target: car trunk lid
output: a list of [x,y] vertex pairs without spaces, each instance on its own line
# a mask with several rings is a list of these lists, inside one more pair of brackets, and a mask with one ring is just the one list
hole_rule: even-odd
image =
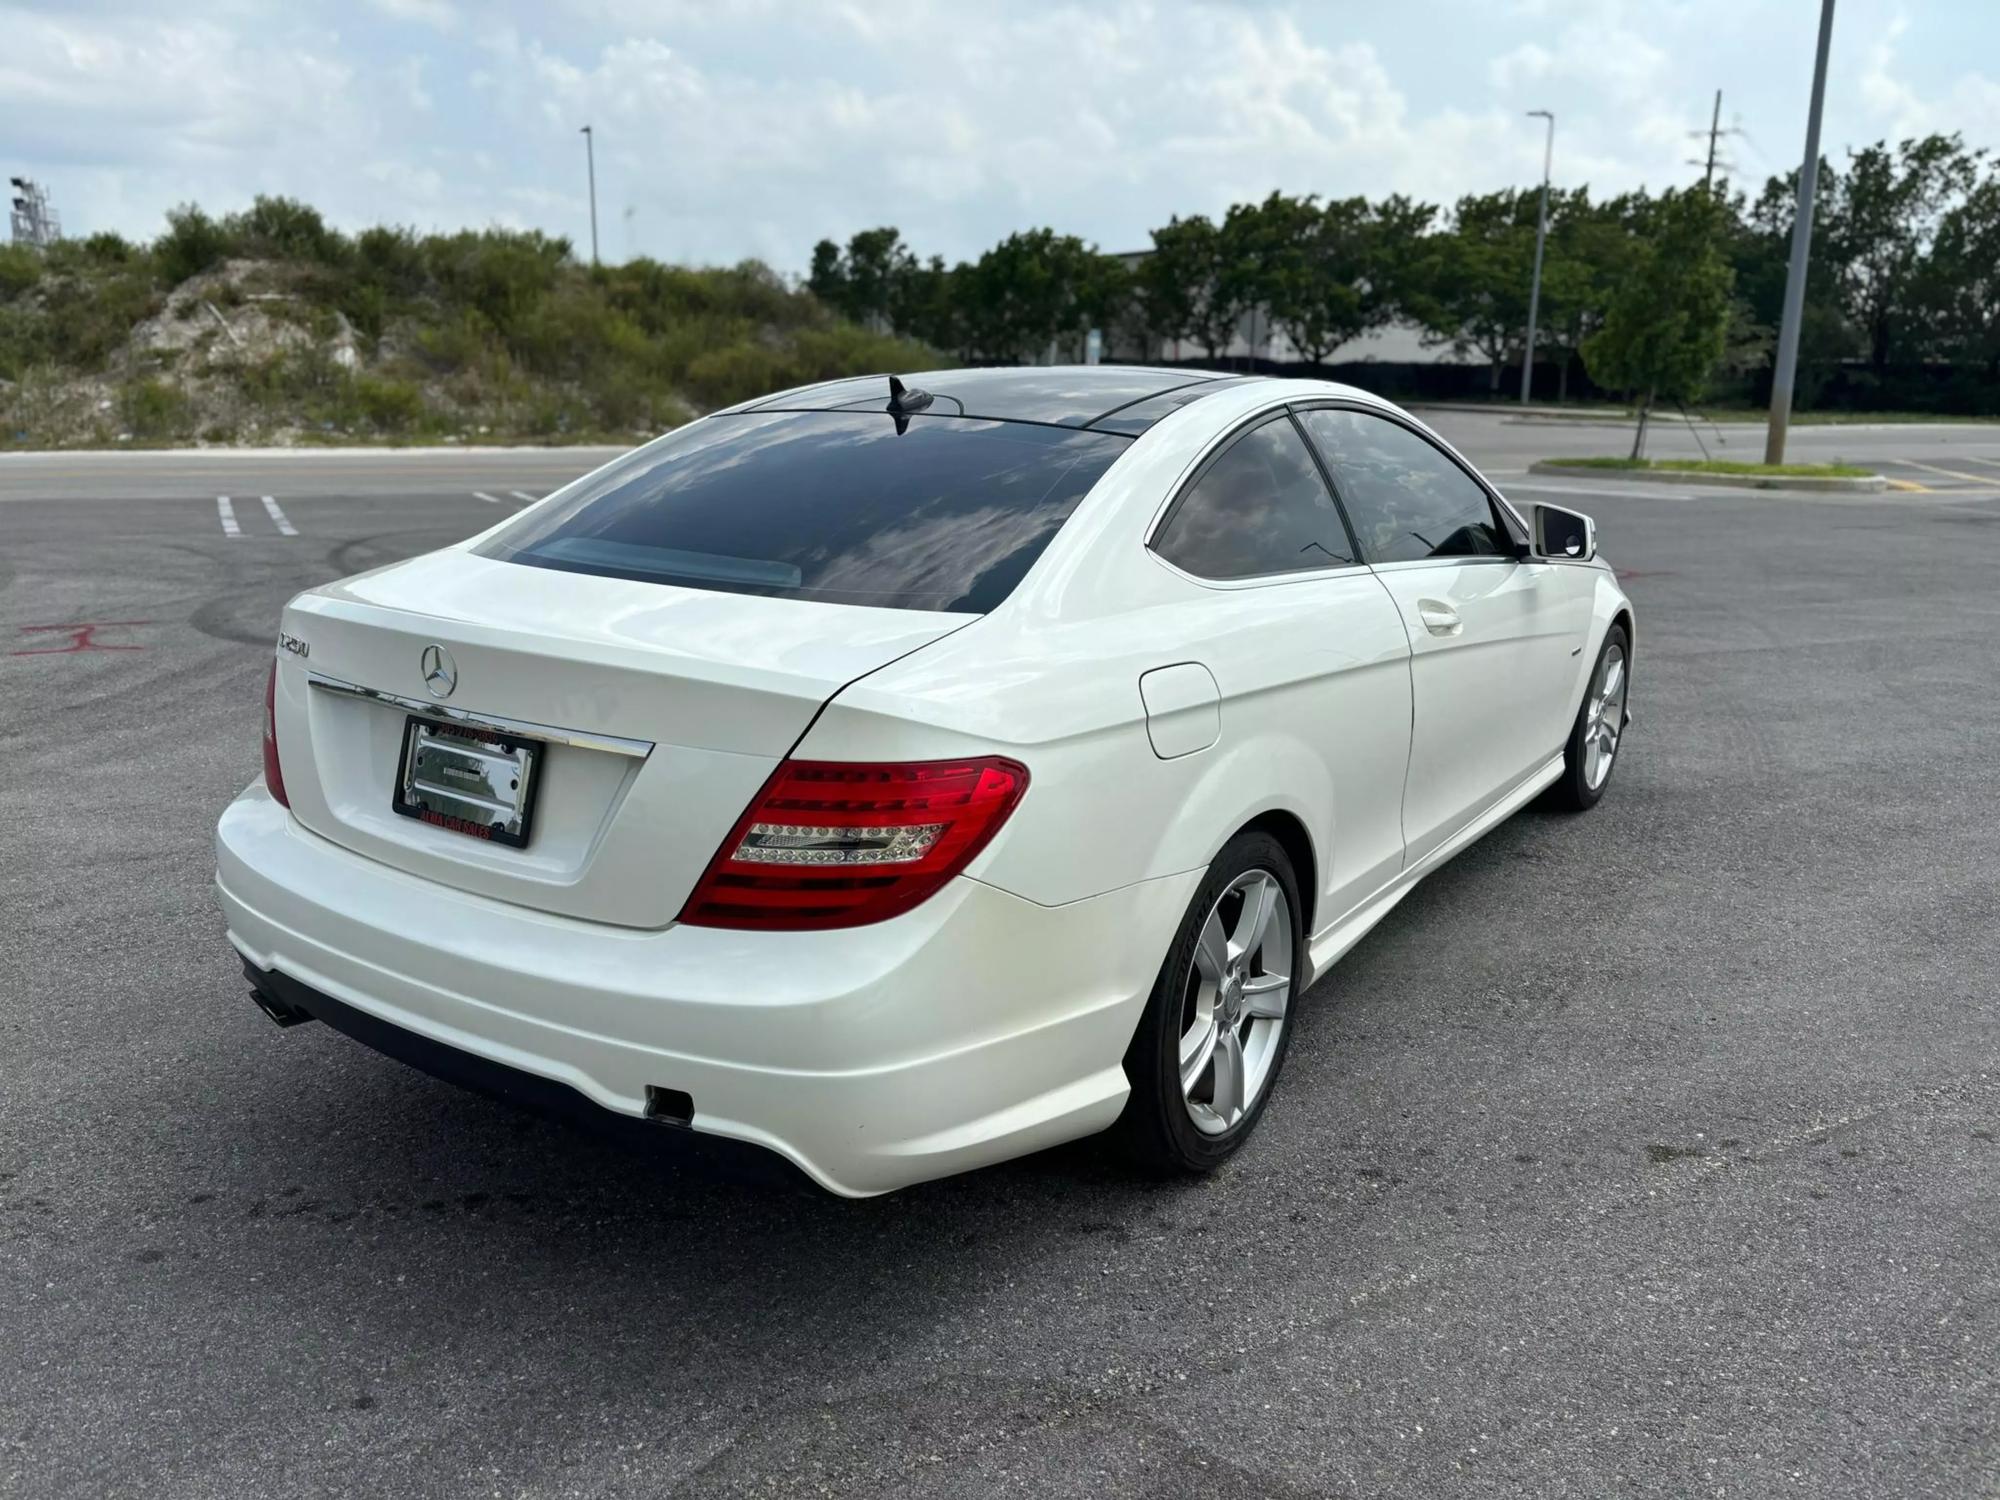
[[[731,825],[827,700],[847,684],[957,628],[976,616],[770,598],[528,567],[453,550],[404,562],[305,594],[286,609],[283,628],[307,653],[285,657],[278,703],[279,744],[294,814],[312,832],[415,875],[558,915],[646,928],[670,922]],[[537,759],[531,836],[521,849],[435,825],[394,810],[411,717],[528,740]]]

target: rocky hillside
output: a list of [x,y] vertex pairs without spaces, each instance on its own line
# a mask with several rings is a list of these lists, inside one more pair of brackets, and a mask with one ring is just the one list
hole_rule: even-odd
[[728,269],[690,269],[641,260],[598,268],[578,263],[566,241],[505,229],[426,236],[383,227],[348,236],[328,228],[309,206],[261,197],[249,211],[217,220],[191,207],[170,215],[167,232],[144,246],[108,234],[62,243],[45,253],[0,246],[0,447],[389,442],[577,441],[650,435],[697,412],[786,385],[862,371],[915,369],[935,358],[920,346],[858,329],[755,261]]

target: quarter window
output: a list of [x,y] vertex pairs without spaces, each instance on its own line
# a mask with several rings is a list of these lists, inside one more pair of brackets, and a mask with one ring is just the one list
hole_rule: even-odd
[[1175,565],[1199,577],[1226,580],[1321,569],[1355,562],[1352,546],[1338,510],[1310,452],[1289,416],[1279,416],[1239,436],[1207,467],[1177,503],[1154,542],[1157,552]]
[[1316,408],[1300,412],[1300,419],[1330,469],[1366,560],[1376,563],[1418,559],[1508,555],[1512,552],[1485,490],[1448,456],[1409,429],[1373,414],[1336,408]]

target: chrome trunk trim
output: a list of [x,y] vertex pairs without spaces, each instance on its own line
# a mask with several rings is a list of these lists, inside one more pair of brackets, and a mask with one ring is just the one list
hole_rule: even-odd
[[652,742],[562,728],[491,715],[480,714],[432,701],[419,700],[342,681],[317,672],[307,674],[312,689],[382,704],[438,721],[502,734],[526,737],[550,743],[604,752],[644,760],[654,747]]

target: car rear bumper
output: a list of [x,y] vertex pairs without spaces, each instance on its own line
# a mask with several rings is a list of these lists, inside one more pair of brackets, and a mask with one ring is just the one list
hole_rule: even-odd
[[[832,932],[754,933],[682,926],[647,931],[587,923],[449,889],[348,851],[301,827],[258,783],[231,804],[217,827],[217,881],[232,944],[281,1001],[288,981],[364,1019],[340,1029],[429,1070],[457,1077],[435,1048],[563,1087],[612,1114],[646,1122],[648,1097],[689,1096],[692,1132],[773,1150],[836,1194],[864,1196],[1018,1155],[1108,1127],[1127,1095],[1121,1057],[1200,871],[1154,880],[1061,906],[1047,908],[962,877],[913,912],[867,927]],[[506,1073],[457,1079],[507,1095]],[[417,1038],[408,1049],[379,1026]]]

